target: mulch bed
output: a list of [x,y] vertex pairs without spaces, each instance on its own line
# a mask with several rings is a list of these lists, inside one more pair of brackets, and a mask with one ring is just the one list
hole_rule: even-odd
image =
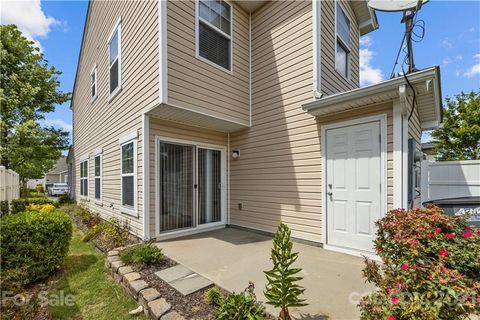
[[134,267],[142,276],[142,277],[150,286],[155,288],[167,302],[171,304],[172,309],[183,315],[187,319],[215,320],[215,308],[207,303],[204,298],[206,291],[210,288],[206,288],[191,294],[184,296],[164,281],[155,275],[155,272],[163,270],[178,264],[165,256],[163,261],[156,265],[140,267]]

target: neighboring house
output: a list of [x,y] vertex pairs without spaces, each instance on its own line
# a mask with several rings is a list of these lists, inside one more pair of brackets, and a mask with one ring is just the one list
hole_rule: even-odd
[[45,175],[44,182],[44,187],[47,188],[55,183],[68,183],[68,170],[66,158],[66,157],[61,156],[57,161],[54,167]]
[[357,254],[371,251],[375,220],[394,207],[407,207],[409,203],[409,137],[417,143],[410,146],[420,150],[421,130],[435,128],[441,120],[440,76],[438,66],[408,75],[409,82],[416,90],[416,103],[409,121],[413,93],[407,81],[401,77],[359,89],[359,37],[378,28],[376,17],[364,1],[192,1],[90,1],[73,94],[73,185],[75,198],[84,200],[103,217],[115,216],[129,221],[133,233],[144,239],[161,239],[223,227],[227,225],[269,232],[274,232],[281,220],[290,226],[294,237],[333,249]]
[[437,158],[435,153],[434,151],[434,147],[433,143],[425,142],[427,143],[422,143],[422,150],[423,152],[426,156],[426,160],[432,161],[436,161]]

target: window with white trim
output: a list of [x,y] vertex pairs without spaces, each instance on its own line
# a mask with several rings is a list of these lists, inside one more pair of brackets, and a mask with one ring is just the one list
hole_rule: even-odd
[[85,161],[80,162],[80,195],[86,197],[88,196],[88,160],[83,160]]
[[109,88],[110,96],[115,95],[120,88],[121,84],[121,26],[119,22],[115,28],[110,37],[108,42],[109,52]]
[[350,58],[350,47],[351,43],[350,34],[350,22],[342,7],[338,1],[336,3],[336,43],[335,66],[336,70],[344,77],[348,79],[349,78]]
[[102,156],[103,155],[99,154],[95,156],[94,161],[94,198],[97,200],[101,200],[102,192],[101,188],[102,186]]
[[203,58],[224,69],[231,70],[231,44],[232,38],[231,34],[232,30],[231,26],[232,12],[231,6],[223,0],[198,0],[198,20],[197,41],[198,55]]
[[135,210],[136,196],[136,172],[135,168],[136,162],[136,140],[131,140],[121,145],[121,191],[122,207],[131,210]]
[[91,75],[91,99],[94,100],[97,94],[97,69],[96,64],[92,70]]

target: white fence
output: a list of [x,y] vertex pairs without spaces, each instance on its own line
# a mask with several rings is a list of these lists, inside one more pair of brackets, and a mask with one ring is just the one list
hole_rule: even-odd
[[437,162],[423,161],[421,171],[421,202],[449,198],[476,196],[480,196],[480,160],[469,160],[465,161],[441,161]]
[[3,166],[0,166],[0,201],[18,199],[20,195],[20,186],[19,175],[15,172],[9,169],[7,169]]

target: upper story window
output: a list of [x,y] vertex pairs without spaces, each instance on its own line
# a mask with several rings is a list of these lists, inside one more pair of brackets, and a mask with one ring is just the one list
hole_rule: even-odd
[[118,22],[109,38],[108,42],[109,52],[109,87],[110,99],[120,90],[121,84],[121,27],[120,22]]
[[92,101],[96,98],[97,94],[97,69],[96,65],[95,65],[91,73],[91,97]]
[[348,79],[349,78],[350,58],[350,43],[351,45],[350,36],[350,22],[341,5],[340,5],[338,1],[336,3],[336,45],[335,66],[337,71],[344,77]]
[[213,64],[229,71],[231,70],[231,46],[232,40],[231,36],[232,30],[232,7],[224,1],[214,0],[198,0],[198,7],[197,40],[197,52],[198,56],[209,61]]

